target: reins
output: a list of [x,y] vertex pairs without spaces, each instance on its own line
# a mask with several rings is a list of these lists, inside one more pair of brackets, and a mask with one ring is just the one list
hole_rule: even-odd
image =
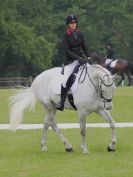
[[[83,83],[86,77],[87,69],[87,63],[85,63],[83,67],[80,75],[78,81],[79,83]],[[85,73],[84,78],[81,82],[80,80],[84,70],[85,70]]]
[[[83,83],[86,77],[86,74],[88,76],[90,80],[97,92],[98,92],[99,89],[98,89],[92,80],[88,72],[87,67],[87,62],[86,62],[82,69],[81,73],[78,80],[79,83]],[[85,74],[83,80],[81,82],[80,80],[84,70],[85,70]]]

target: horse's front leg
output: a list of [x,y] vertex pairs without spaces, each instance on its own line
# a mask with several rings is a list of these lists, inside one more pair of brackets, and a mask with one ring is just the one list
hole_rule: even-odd
[[89,153],[89,151],[86,144],[86,116],[83,112],[79,112],[79,120],[80,126],[81,140],[81,148],[84,154],[85,153]]
[[108,110],[104,109],[105,110],[99,110],[98,114],[99,113],[107,122],[109,122],[112,132],[111,137],[111,143],[108,145],[107,150],[107,151],[111,152],[109,151],[115,151],[116,139],[115,124],[115,123]]
[[63,132],[62,134],[56,123],[53,121],[52,126],[51,124],[52,129],[56,132],[59,137],[61,141],[65,146],[66,152],[73,152],[73,150],[72,146],[69,142],[67,138],[63,135]]

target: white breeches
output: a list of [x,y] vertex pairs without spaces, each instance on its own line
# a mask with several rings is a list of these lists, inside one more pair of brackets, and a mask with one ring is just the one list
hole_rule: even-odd
[[79,64],[78,60],[75,60],[75,61],[65,66],[64,71],[64,73],[62,83],[63,87],[67,88],[66,87],[66,84],[68,79],[72,73],[76,66],[80,65]]

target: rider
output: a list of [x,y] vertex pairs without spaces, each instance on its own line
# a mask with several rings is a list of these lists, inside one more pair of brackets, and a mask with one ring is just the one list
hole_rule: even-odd
[[66,17],[66,23],[67,29],[65,35],[64,33],[63,42],[63,49],[65,53],[66,58],[64,64],[65,65],[64,70],[63,81],[61,87],[61,99],[57,106],[57,109],[61,111],[65,110],[64,109],[64,104],[66,97],[67,93],[69,89],[72,85],[72,83],[69,83],[67,82],[73,72],[76,67],[82,65],[88,61],[88,63],[90,59],[89,55],[90,57],[89,51],[86,45],[83,35],[78,29],[78,19],[76,15],[72,14],[71,14]]
[[109,70],[112,70],[111,63],[111,62],[116,60],[115,53],[111,43],[107,43],[106,47],[107,51],[107,54],[106,65]]

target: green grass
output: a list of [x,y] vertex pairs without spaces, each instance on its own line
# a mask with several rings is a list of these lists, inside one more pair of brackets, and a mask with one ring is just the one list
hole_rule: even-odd
[[[14,133],[6,130],[0,130],[0,176],[3,177],[74,177],[72,176],[79,177],[132,177],[133,171],[133,161],[132,157],[133,151],[133,145],[132,141],[133,129],[131,128],[117,128],[117,144],[115,153],[109,153],[105,150],[107,146],[110,141],[110,128],[91,128],[87,130],[87,142],[89,149],[91,153],[86,155],[81,153],[80,144],[80,133],[79,129],[61,130],[65,135],[73,146],[74,152],[72,153],[66,153],[64,149],[64,145],[60,141],[58,137],[52,132],[54,131],[49,130],[47,143],[48,147],[48,152],[41,152],[40,147],[41,138],[42,134],[42,130],[24,130],[26,131],[19,130]],[[123,87],[125,88],[117,88],[114,95],[114,107],[111,113],[116,122],[133,122],[133,88]],[[8,98],[13,94],[12,90],[2,89],[0,91],[0,123],[8,123]],[[43,109],[41,104],[37,103],[36,107],[35,112],[27,111],[25,115],[24,123],[43,123],[43,117],[45,113]],[[63,112],[57,112],[56,119],[57,122],[78,122],[77,116],[75,111],[66,110]],[[95,114],[90,115],[92,116],[87,117],[87,122],[104,122],[101,118]]]
[[106,151],[106,147],[110,141],[110,131],[108,128],[102,129],[91,129],[93,128],[87,130],[87,143],[89,147],[91,154],[82,154],[80,147],[80,139],[79,130],[72,129],[68,131],[69,130],[62,130],[65,135],[73,145],[74,153],[67,153],[65,152],[63,144],[61,144],[57,136],[50,130],[48,136],[48,152],[40,152],[40,142],[42,131],[40,130],[32,130],[24,131],[20,130],[15,133],[12,133],[8,131],[0,131],[0,144],[1,142],[0,151],[0,176],[3,177],[74,177],[72,176],[79,177],[132,177],[133,171],[133,161],[132,157],[133,151],[133,145],[132,141],[133,129],[129,128],[117,129],[118,141],[116,151],[115,153],[109,153]]
[[[112,117],[113,117],[116,122],[132,122],[133,120],[133,87],[123,87],[125,88],[117,87],[114,93],[113,104],[114,106],[112,111],[111,112]],[[0,89],[0,123],[7,123],[9,122],[8,111],[8,102],[9,96],[10,96],[15,92],[12,90],[4,89]],[[42,123],[44,118],[45,112],[42,105],[39,103],[38,102],[36,106],[34,112],[30,111],[27,111],[25,114],[24,119],[24,123]],[[76,111],[68,110],[66,110],[62,112],[58,111],[56,115],[56,120],[58,123],[63,122],[78,122],[77,115]],[[104,122],[104,121],[101,117],[94,113],[93,114],[87,117],[87,122]]]

